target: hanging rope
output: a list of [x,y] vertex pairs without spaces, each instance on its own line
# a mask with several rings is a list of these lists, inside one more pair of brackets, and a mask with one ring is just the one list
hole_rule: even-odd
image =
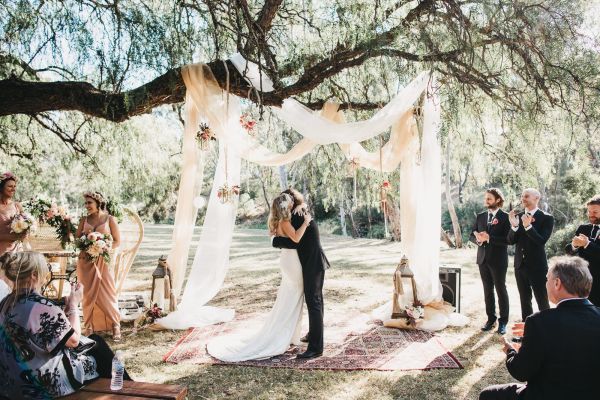
[[[386,188],[384,188],[384,184],[382,183],[380,190],[381,201],[382,209],[383,209],[384,225],[385,238],[389,237],[388,227],[387,220],[387,197]],[[383,155],[383,139],[381,135],[379,136],[380,146],[379,152],[380,158],[380,172],[383,177],[383,160],[382,162]]]

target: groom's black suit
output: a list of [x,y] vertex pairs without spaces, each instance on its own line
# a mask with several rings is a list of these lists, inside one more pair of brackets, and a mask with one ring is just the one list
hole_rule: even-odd
[[[324,279],[325,269],[329,268],[329,263],[325,255],[321,246],[319,233],[317,225],[314,220],[311,221],[299,243],[295,243],[289,238],[277,236],[273,238],[272,246],[279,248],[297,249],[299,259],[302,266],[305,298],[309,315],[308,351],[313,351],[319,353],[323,351],[323,296],[322,291]],[[304,221],[304,217],[293,213],[291,221],[292,225],[296,230],[300,228]]]

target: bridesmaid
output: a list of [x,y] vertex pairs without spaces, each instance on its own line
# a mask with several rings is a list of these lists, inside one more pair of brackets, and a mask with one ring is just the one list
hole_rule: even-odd
[[[13,199],[16,192],[17,181],[17,177],[9,172],[0,175],[0,256],[5,253],[9,252],[22,251],[22,246],[21,241],[25,238],[26,234],[19,234],[11,233],[11,223],[14,216],[19,213],[23,212],[21,205]],[[5,284],[12,288],[11,282],[0,273],[1,285],[5,288]]]
[[[77,278],[85,287],[82,304],[83,312],[84,335],[88,335],[98,331],[107,331],[112,330],[113,338],[117,342],[121,339],[120,320],[115,283],[111,268],[102,257],[98,257],[95,261],[91,260],[85,252],[80,252],[77,265]],[[106,211],[106,201],[100,192],[84,192],[85,205],[88,215],[80,221],[77,231],[76,237],[96,231],[103,234],[110,233],[113,238],[113,251],[120,245],[120,233],[116,219]]]

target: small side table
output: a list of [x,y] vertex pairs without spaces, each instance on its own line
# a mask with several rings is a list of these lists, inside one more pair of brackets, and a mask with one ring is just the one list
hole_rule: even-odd
[[[77,257],[77,252],[70,250],[53,250],[49,251],[41,251],[40,253],[44,255],[49,263],[59,262],[60,268],[58,272],[50,270],[49,277],[42,289],[42,293],[45,297],[58,299],[62,298],[63,289],[65,281],[73,283],[76,282],[77,277],[72,275],[76,270],[72,259]],[[57,288],[54,281],[57,281],[58,286]]]

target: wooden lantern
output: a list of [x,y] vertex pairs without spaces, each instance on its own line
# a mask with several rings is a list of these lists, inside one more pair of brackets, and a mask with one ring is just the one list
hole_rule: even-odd
[[417,288],[414,274],[410,268],[408,259],[404,255],[395,271],[393,280],[394,282],[394,290],[392,302],[392,319],[403,318],[409,318],[405,310],[399,302],[399,297],[405,293],[404,288],[403,280],[408,280],[412,288],[413,298],[413,305],[415,306],[419,304],[417,293]]
[[169,300],[169,311],[174,311],[176,307],[175,297],[172,288],[172,277],[170,268],[167,262],[166,256],[161,256],[158,261],[158,265],[152,274],[151,306],[156,303],[160,309],[164,309],[165,298]]

